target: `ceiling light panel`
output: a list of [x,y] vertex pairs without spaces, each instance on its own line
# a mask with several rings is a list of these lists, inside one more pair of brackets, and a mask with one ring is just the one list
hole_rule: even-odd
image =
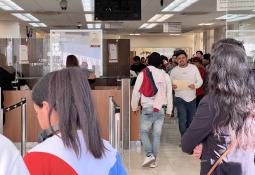
[[150,23],[145,23],[138,28],[142,29],[146,28],[149,24]]
[[166,14],[164,15],[157,20],[156,22],[162,22],[168,19],[174,15],[172,14]]
[[168,35],[175,36],[180,36],[182,34],[170,34]]
[[20,19],[21,20],[26,21],[30,21],[30,19],[22,14],[20,13],[12,13],[12,15]]
[[170,12],[168,11],[178,12],[183,11],[185,9],[198,1],[200,0],[175,0],[166,7],[161,11],[164,12]]
[[94,11],[94,0],[82,0],[83,10],[86,11]]
[[47,27],[47,25],[43,23],[29,23],[31,26],[36,27]]
[[151,23],[144,28],[149,29],[153,28],[159,24],[157,23]]
[[90,29],[94,28],[94,25],[92,24],[87,24],[87,28]]
[[23,13],[25,14],[21,13],[12,13],[12,15],[20,19],[20,20],[27,21],[32,21],[37,22],[40,20],[34,17],[34,16],[29,13]]
[[39,26],[42,27],[46,27],[48,26],[44,23],[39,23]]
[[33,21],[38,22],[40,20],[38,19],[29,13],[25,13],[22,15],[26,16],[29,20],[30,18],[30,21]]
[[213,23],[201,23],[197,25],[201,26],[209,26],[215,24]]
[[149,22],[154,22],[163,16],[162,14],[157,14],[155,15],[151,18],[147,21]]
[[95,28],[98,29],[102,28],[101,27],[101,23],[97,23],[96,25],[95,23]]
[[40,27],[38,23],[29,23],[31,26],[36,27]]
[[173,14],[157,14],[155,15],[151,18],[147,21],[149,22],[162,22],[173,16]]
[[85,18],[87,22],[91,22],[94,21],[94,15],[92,14],[85,14]]
[[24,9],[17,5],[17,4],[10,0],[0,0],[0,8],[7,11],[20,11],[24,10]]

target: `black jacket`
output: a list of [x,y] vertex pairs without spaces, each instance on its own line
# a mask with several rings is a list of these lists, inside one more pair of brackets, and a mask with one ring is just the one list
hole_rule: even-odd
[[[198,144],[203,143],[203,149],[201,159],[201,175],[206,175],[212,166],[225,151],[227,147],[230,143],[230,136],[228,133],[228,131],[223,129],[223,134],[219,138],[215,136],[212,131],[212,125],[215,114],[215,110],[212,106],[214,99],[208,95],[202,99],[199,105],[195,116],[190,126],[182,138],[182,150],[187,153],[192,154],[194,149]],[[222,165],[221,163],[213,173],[215,175],[255,175],[254,152],[237,150],[234,148],[227,156],[224,160]]]

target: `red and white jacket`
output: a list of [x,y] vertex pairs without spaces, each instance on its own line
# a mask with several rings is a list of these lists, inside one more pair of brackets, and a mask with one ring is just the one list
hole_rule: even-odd
[[95,159],[91,153],[87,149],[81,131],[77,131],[79,136],[81,145],[81,155],[78,159],[73,150],[65,147],[60,137],[55,135],[41,143],[32,149],[24,158],[26,164],[29,170],[31,175],[85,175],[126,175],[126,172],[121,163],[120,157],[116,151],[108,142],[104,141],[105,148],[105,155],[100,159]]

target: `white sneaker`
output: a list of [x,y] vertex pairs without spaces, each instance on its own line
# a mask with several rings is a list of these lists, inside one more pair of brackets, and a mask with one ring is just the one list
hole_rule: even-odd
[[152,168],[156,168],[158,165],[158,158],[155,158],[155,161],[151,163],[149,167]]
[[148,156],[150,157],[145,157],[144,161],[142,165],[144,167],[149,167],[151,163],[153,163],[155,161],[155,157],[152,155]]

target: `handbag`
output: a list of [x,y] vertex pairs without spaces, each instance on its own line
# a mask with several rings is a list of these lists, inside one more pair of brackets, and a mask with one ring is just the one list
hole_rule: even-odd
[[234,146],[235,148],[236,142],[234,142],[228,146],[226,150],[215,163],[207,174],[207,175],[211,175],[218,166],[222,161],[228,154],[233,148]]

